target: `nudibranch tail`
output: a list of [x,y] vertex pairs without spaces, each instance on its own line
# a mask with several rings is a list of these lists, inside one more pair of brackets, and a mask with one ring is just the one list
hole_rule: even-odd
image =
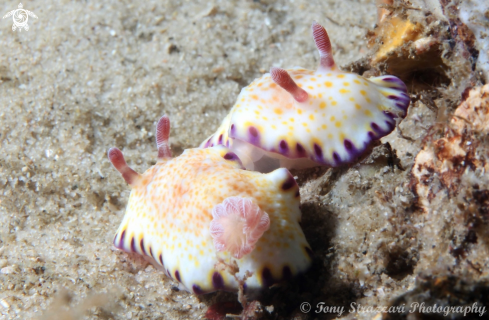
[[312,25],[312,31],[314,40],[317,48],[320,54],[320,68],[327,69],[333,69],[335,66],[335,64],[333,56],[331,43],[328,34],[323,26],[314,21]]
[[168,140],[170,135],[170,121],[168,116],[164,115],[158,122],[156,128],[156,140],[158,151],[158,159],[171,158],[172,156]]
[[210,225],[211,236],[213,237],[215,247],[217,251],[228,251],[235,259],[240,259],[245,255],[253,251],[256,243],[264,233],[270,226],[270,219],[267,213],[262,210],[251,198],[233,197],[229,197],[213,208],[212,213],[213,219]]
[[117,148],[111,148],[108,152],[108,157],[110,161],[116,169],[116,170],[120,172],[123,178],[129,185],[134,186],[139,179],[140,174],[135,171],[127,165],[122,152]]
[[291,77],[286,70],[276,67],[272,67],[270,70],[271,77],[274,82],[285,90],[292,95],[297,102],[306,102],[308,98],[308,93],[297,85]]

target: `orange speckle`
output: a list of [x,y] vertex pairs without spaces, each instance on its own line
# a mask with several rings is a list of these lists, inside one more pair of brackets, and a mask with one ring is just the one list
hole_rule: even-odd
[[299,83],[298,85],[301,89],[303,86],[303,85]]
[[358,80],[357,79],[353,80],[356,84],[360,84],[362,83]]
[[312,113],[309,117],[309,119],[313,121],[314,120],[314,116]]
[[319,107],[322,109],[326,108],[326,101],[325,103],[324,101],[320,103]]
[[315,88],[312,86],[307,86],[307,88],[313,90]]
[[332,76],[332,73],[327,73],[329,74],[325,74],[328,76]]
[[348,93],[351,91],[342,88],[342,89],[339,90],[339,92],[343,94]]
[[318,79],[314,78],[310,78],[311,81],[316,81]]
[[283,113],[282,109],[278,108],[275,108],[274,111],[275,114],[280,115]]
[[324,85],[327,87],[332,87],[333,85],[333,83],[329,81],[324,82]]
[[346,76],[344,74],[341,74],[337,75],[337,78],[343,78]]
[[251,98],[255,100],[258,100],[258,96],[256,95],[251,95]]
[[345,86],[349,86],[351,84],[348,82],[343,82],[344,87]]
[[264,84],[262,83],[260,83],[256,86],[260,87]]
[[304,112],[300,109],[297,109],[297,112],[299,115],[303,113]]
[[276,83],[272,83],[268,86],[271,88],[274,88],[278,85]]
[[299,75],[294,78],[296,79],[300,79],[304,77],[301,75]]

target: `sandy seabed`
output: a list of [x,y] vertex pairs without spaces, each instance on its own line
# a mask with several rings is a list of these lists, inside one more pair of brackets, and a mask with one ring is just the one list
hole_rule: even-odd
[[[171,144],[174,155],[196,146],[214,131],[233,104],[241,89],[274,66],[316,68],[318,56],[309,27],[313,19],[325,26],[332,40],[336,63],[341,67],[368,55],[366,32],[373,28],[377,20],[375,1],[332,0],[234,1],[47,1],[23,1],[24,8],[35,13],[39,19],[29,18],[29,31],[11,31],[11,17],[0,21],[0,319],[180,319],[203,318],[209,306],[217,302],[237,300],[234,294],[216,293],[198,297],[178,289],[178,284],[141,258],[115,250],[112,245],[113,236],[123,216],[130,189],[107,159],[107,149],[116,146],[122,150],[129,164],[139,173],[155,163],[157,154],[154,135],[155,122],[166,113],[172,121]],[[313,169],[299,174],[304,232],[316,255],[311,271],[285,288],[273,288],[262,297],[263,317],[274,319],[312,319],[319,315],[300,313],[299,305],[304,301],[348,308],[353,303],[368,306],[388,305],[407,292],[423,294],[427,289],[417,280],[437,279],[449,287],[456,287],[465,278],[476,290],[488,276],[487,243],[481,231],[467,232],[466,209],[447,194],[436,196],[422,209],[416,206],[418,196],[412,189],[411,168],[433,124],[442,117],[418,100],[411,108],[401,127],[412,140],[402,138],[397,131],[382,139],[382,143],[365,162],[340,169]],[[435,103],[453,112],[456,103],[439,95]],[[18,2],[5,1],[0,4],[0,15],[17,8]],[[376,314],[353,312],[342,317],[368,319]],[[459,80],[443,92],[462,90]],[[339,314],[332,312],[318,317],[334,318]],[[475,175],[465,179],[475,181]]]
[[[115,145],[123,151],[129,164],[140,173],[156,162],[156,151],[154,135],[155,122],[166,113],[172,120],[172,149],[175,154],[196,146],[215,130],[234,102],[241,88],[274,66],[315,68],[319,60],[310,32],[310,24],[314,20],[324,24],[334,42],[335,57],[339,66],[357,59],[366,53],[364,34],[376,22],[374,1],[126,1],[23,1],[24,8],[36,14],[39,19],[29,18],[30,31],[12,32],[12,18],[0,20],[0,265],[0,319],[29,319],[51,306],[48,318],[76,316],[84,310],[83,304],[105,305],[110,311],[91,310],[88,319],[105,319],[107,311],[116,319],[198,318],[206,312],[206,305],[193,295],[171,289],[177,284],[141,260],[134,259],[112,248],[112,238],[122,218],[130,189],[107,160],[106,152]],[[18,7],[16,1],[5,1],[0,6],[2,15]],[[64,313],[64,303],[71,307],[73,313]]]

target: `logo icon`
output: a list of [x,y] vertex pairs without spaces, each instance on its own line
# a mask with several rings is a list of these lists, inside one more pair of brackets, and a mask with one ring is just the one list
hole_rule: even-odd
[[23,27],[27,32],[29,29],[29,25],[27,24],[28,20],[28,16],[30,16],[37,19],[38,18],[33,12],[23,9],[23,6],[21,2],[18,6],[18,9],[9,12],[2,18],[4,19],[8,17],[13,16],[13,21],[12,30],[14,31],[18,28],[20,33],[21,32]]

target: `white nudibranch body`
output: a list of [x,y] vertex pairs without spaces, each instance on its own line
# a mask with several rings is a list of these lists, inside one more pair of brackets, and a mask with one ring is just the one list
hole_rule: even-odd
[[366,79],[356,74],[341,71],[334,63],[329,38],[323,27],[316,23],[312,25],[314,39],[321,56],[321,66],[315,71],[298,68],[288,69],[272,68],[270,72],[257,79],[241,91],[235,104],[216,132],[202,143],[200,147],[209,147],[217,145],[225,145],[237,154],[247,169],[265,171],[278,167],[299,168],[321,165],[335,166],[354,161],[369,148],[372,142],[388,134],[395,128],[396,118],[405,116],[410,101],[404,82],[393,76],[384,76]]

